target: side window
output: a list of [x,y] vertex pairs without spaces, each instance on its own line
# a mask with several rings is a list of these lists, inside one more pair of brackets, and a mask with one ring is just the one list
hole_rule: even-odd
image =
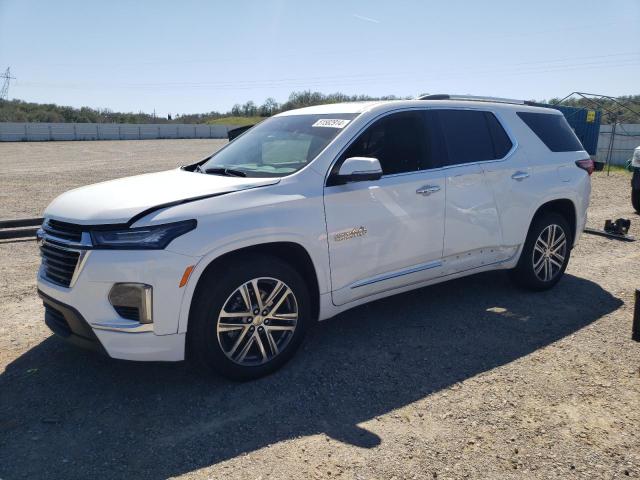
[[424,112],[426,134],[425,137],[427,153],[422,166],[423,169],[439,168],[443,166],[447,165],[447,153],[438,119],[438,115],[436,110],[430,109]]
[[485,112],[485,117],[487,122],[494,146],[494,159],[500,159],[506,156],[511,149],[513,145],[510,139],[502,126],[493,113],[489,112]]
[[569,125],[564,115],[530,112],[517,112],[517,114],[548,148],[553,152],[568,152],[584,150],[582,145]]
[[338,165],[346,158],[359,156],[377,158],[381,165],[384,175],[416,171],[422,168],[426,161],[426,149],[423,112],[418,111],[409,111],[389,115],[377,121],[358,137],[343,155]]
[[493,141],[485,115],[485,112],[472,110],[437,110],[448,152],[448,165],[454,165],[495,159]]

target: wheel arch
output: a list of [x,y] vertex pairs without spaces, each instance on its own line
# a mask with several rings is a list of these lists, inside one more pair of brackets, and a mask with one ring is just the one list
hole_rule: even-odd
[[552,212],[559,214],[567,221],[571,230],[572,248],[576,238],[577,228],[577,213],[575,204],[570,198],[561,198],[557,199],[551,200],[540,205],[532,217],[527,234],[527,236],[535,220],[544,214]]
[[187,332],[193,301],[202,285],[205,277],[212,269],[221,268],[233,262],[235,258],[249,254],[272,256],[276,257],[287,263],[296,269],[306,281],[308,287],[312,305],[312,316],[317,319],[320,311],[320,289],[317,269],[307,249],[299,243],[290,241],[272,241],[242,247],[222,253],[212,259],[204,259],[208,263],[202,268],[198,277],[193,279],[195,283],[190,296],[184,299],[186,303],[181,310],[182,314],[180,319],[179,332]]

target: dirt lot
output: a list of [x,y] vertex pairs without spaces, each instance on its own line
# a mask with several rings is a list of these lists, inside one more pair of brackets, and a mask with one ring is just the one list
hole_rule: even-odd
[[[43,309],[35,294],[36,248],[33,241],[3,242],[0,250],[0,478],[263,478],[415,479],[448,478],[640,478],[640,345],[630,340],[634,288],[640,288],[640,242],[626,243],[585,235],[572,257],[566,276],[554,290],[536,295],[514,289],[503,272],[483,274],[408,293],[360,307],[320,324],[294,360],[276,375],[241,385],[215,377],[201,377],[182,364],[139,364],[116,361],[70,347],[52,337],[42,321]],[[221,144],[214,141],[167,141],[0,144],[0,218],[38,215],[55,195],[73,186],[135,173],[165,169],[201,157]],[[594,175],[590,225],[600,227],[606,218],[631,217],[633,234],[640,237],[640,218],[631,211],[627,174]]]

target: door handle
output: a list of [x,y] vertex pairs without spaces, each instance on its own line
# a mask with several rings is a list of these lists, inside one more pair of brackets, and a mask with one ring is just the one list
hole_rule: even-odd
[[426,185],[416,190],[416,194],[427,196],[433,193],[437,192],[441,189],[440,186],[436,185]]
[[513,179],[517,181],[521,181],[529,177],[531,175],[527,172],[523,171],[517,171],[510,177]]

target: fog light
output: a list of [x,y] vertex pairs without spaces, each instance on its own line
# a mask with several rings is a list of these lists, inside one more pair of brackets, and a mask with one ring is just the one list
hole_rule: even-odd
[[123,318],[136,321],[146,324],[153,322],[152,313],[152,286],[140,283],[115,283],[111,289],[108,298],[115,311]]

